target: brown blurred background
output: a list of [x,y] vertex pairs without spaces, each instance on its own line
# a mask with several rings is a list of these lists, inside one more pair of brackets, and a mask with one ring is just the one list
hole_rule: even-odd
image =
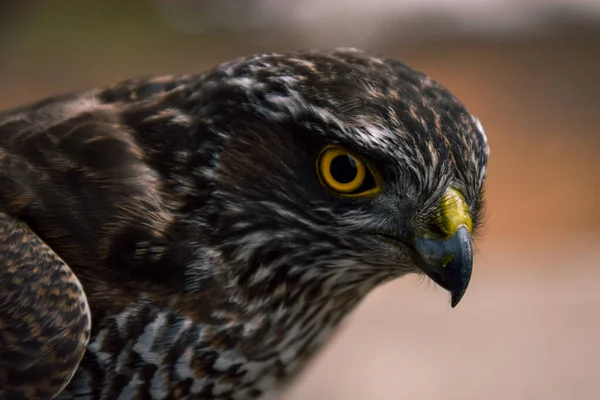
[[458,309],[450,310],[445,292],[411,277],[378,288],[362,305],[288,396],[292,399],[390,400],[395,399],[600,399],[600,204],[600,9],[598,1],[523,0],[503,1],[286,0],[86,1],[78,0],[0,1],[0,109],[13,107],[45,96],[102,85],[138,75],[199,72],[231,58],[256,52],[315,47],[357,46],[398,58],[430,75],[454,92],[482,121],[492,148],[488,179],[488,227],[477,245],[478,253],[471,287]]

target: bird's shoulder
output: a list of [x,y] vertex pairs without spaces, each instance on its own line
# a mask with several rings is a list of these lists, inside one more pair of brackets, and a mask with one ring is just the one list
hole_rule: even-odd
[[191,77],[159,76],[128,80],[112,86],[54,97],[0,114],[0,202],[2,210],[25,222],[73,268],[83,280],[96,278],[105,273],[120,285],[147,280],[176,287],[183,285],[185,260],[195,258],[186,244],[187,228],[178,223],[182,219],[180,211],[195,193],[189,193],[194,184],[187,182],[187,191],[177,191],[177,185],[182,186],[192,160],[184,154],[190,147],[190,121],[184,120],[180,111]]

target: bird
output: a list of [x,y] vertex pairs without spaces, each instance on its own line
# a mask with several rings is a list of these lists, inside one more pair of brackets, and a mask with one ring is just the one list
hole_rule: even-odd
[[57,95],[0,113],[0,399],[263,399],[281,396],[366,295],[384,283],[413,273],[429,278],[449,293],[452,308],[461,301],[469,285],[473,264],[473,243],[483,224],[489,143],[481,123],[451,92],[429,76],[396,59],[356,48],[341,47],[252,54],[225,61],[203,72],[185,75],[157,75],[126,79],[115,84]]

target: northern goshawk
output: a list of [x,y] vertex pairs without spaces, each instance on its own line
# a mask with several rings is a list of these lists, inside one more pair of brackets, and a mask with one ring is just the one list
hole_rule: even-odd
[[327,340],[340,321],[377,285],[410,273],[423,273],[451,293],[453,307],[459,302],[469,283],[472,265],[472,236],[481,223],[484,184],[489,148],[481,125],[454,96],[433,80],[399,62],[353,49],[260,54],[228,62],[199,75],[150,77],[125,81],[113,86],[50,98],[0,115],[0,399],[56,398],[60,399],[249,399],[273,393],[292,378]]

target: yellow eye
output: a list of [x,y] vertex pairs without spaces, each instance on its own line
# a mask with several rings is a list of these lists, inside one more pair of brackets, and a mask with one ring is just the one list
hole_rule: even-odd
[[317,163],[317,170],[322,184],[336,192],[346,196],[362,196],[373,195],[380,192],[380,187],[372,172],[365,162],[348,150],[338,146],[327,146],[322,151],[319,156]]

